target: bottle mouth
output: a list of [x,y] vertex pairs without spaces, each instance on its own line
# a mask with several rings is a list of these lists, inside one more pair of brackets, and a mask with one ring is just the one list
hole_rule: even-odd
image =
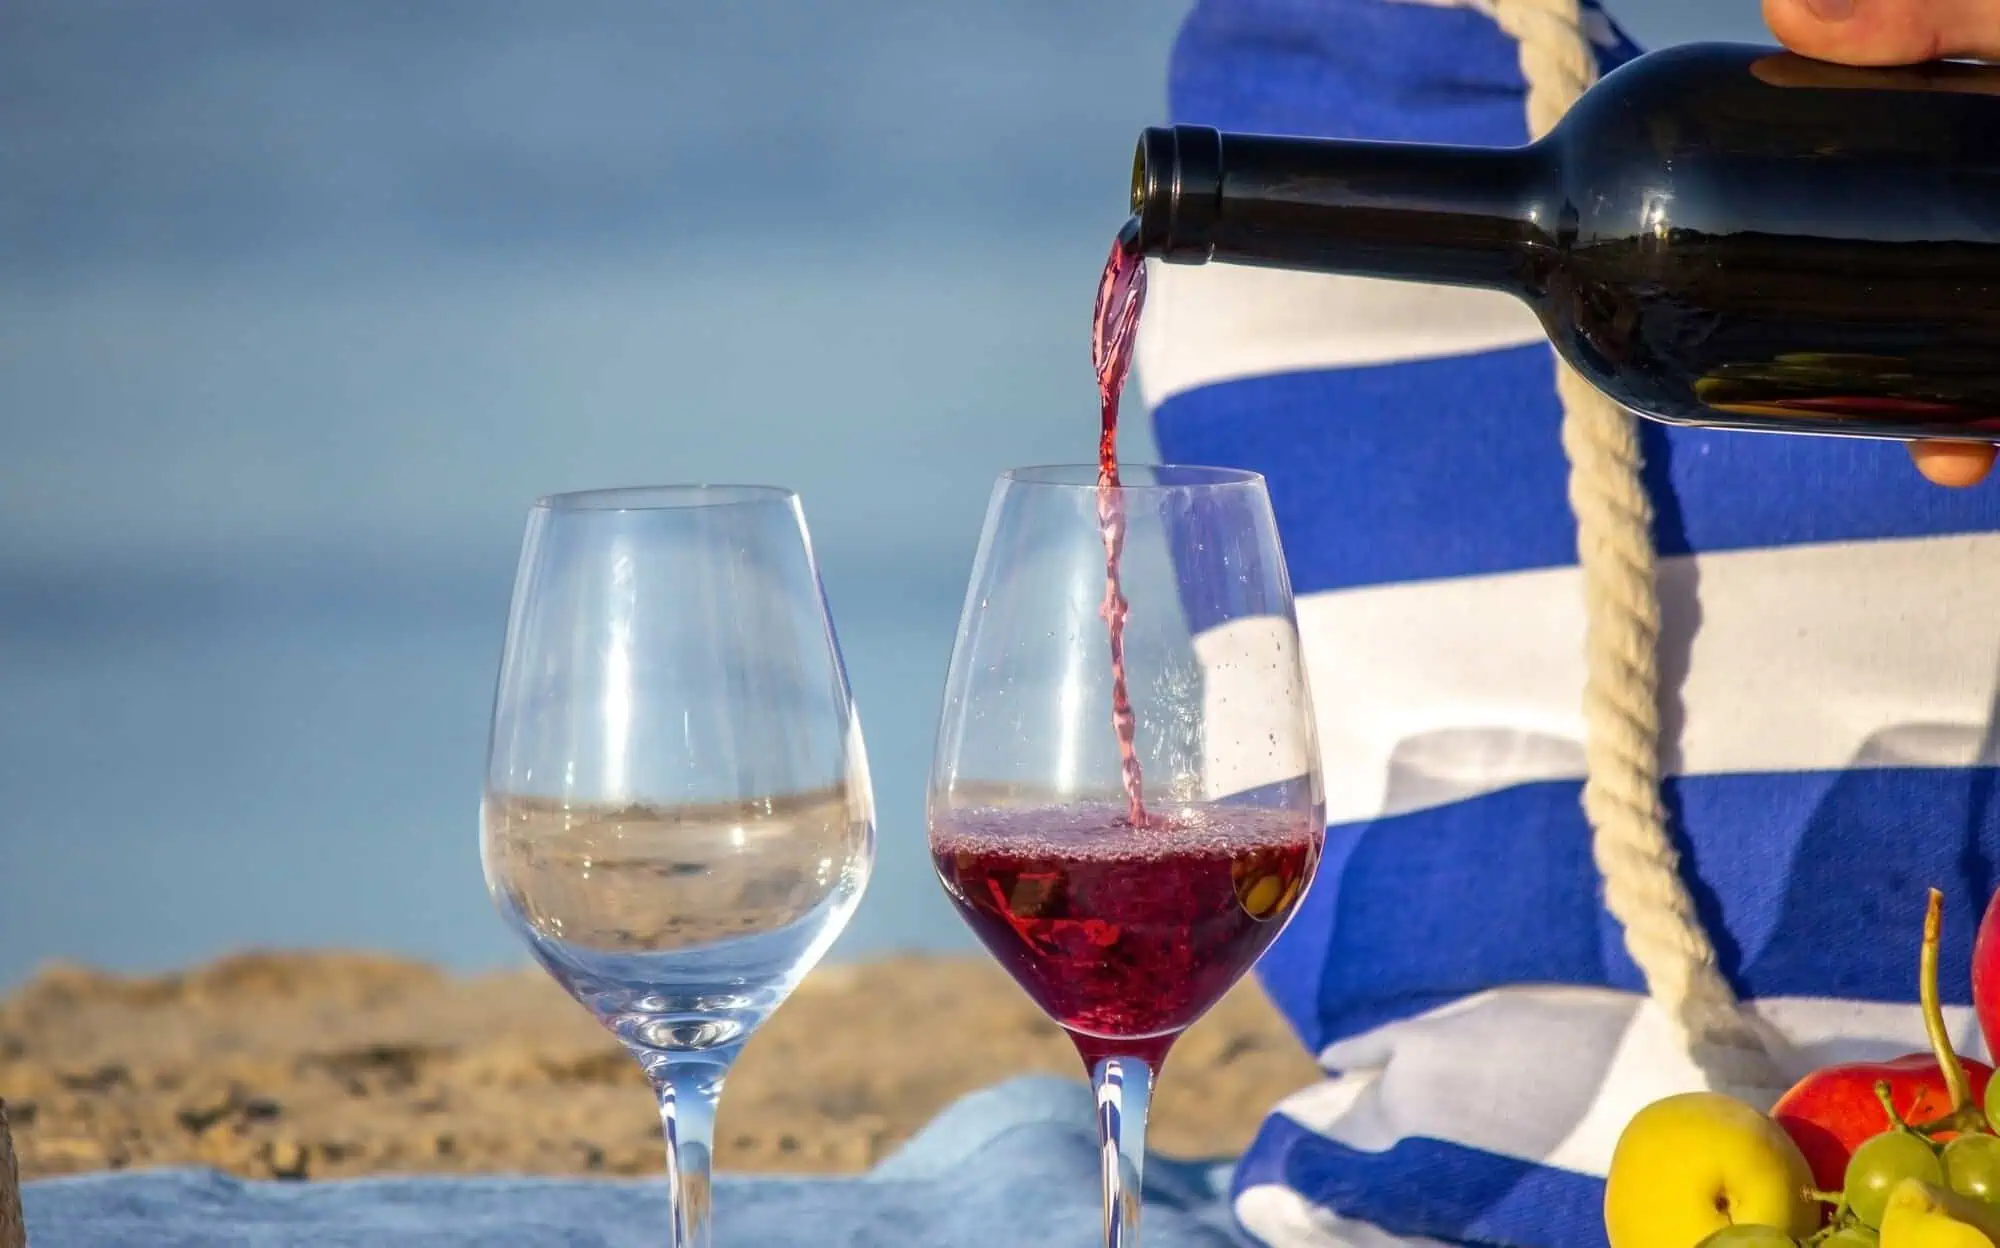
[[1213,253],[1211,233],[1220,211],[1222,160],[1221,133],[1209,127],[1179,125],[1170,127],[1150,127],[1143,131],[1134,152],[1130,196],[1134,245],[1141,254],[1179,263],[1205,263]]

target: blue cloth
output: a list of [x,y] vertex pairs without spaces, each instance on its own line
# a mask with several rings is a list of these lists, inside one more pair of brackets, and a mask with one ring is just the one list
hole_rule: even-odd
[[[206,1171],[169,1170],[116,1173],[29,1183],[23,1195],[33,1248],[475,1248],[651,1248],[665,1241],[666,1209],[661,1180],[596,1180],[499,1177],[385,1179],[314,1183],[246,1182]],[[840,1248],[1031,1244],[1082,1248],[1099,1243],[1099,1179],[1091,1094],[1079,1083],[1038,1076],[1017,1080],[964,1098],[868,1175],[858,1180],[724,1175],[717,1180],[714,1239],[727,1248]],[[1223,1198],[1227,1168],[1155,1159],[1148,1162],[1142,1230],[1149,1248],[1231,1248],[1238,1243]]]

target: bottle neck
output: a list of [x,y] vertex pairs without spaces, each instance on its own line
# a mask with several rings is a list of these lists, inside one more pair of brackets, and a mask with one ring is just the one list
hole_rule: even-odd
[[1135,157],[1132,202],[1139,250],[1173,263],[1222,262],[1506,290],[1526,295],[1534,288],[1534,259],[1547,248],[1540,147],[1505,149],[1225,134],[1203,126],[1147,129]]

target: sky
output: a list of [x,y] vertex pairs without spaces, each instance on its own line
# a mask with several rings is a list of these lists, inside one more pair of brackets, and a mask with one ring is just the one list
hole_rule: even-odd
[[[479,882],[474,824],[491,689],[525,505],[550,490],[688,479],[779,481],[801,491],[867,730],[882,824],[877,878],[840,952],[970,947],[928,872],[920,805],[941,681],[987,490],[1001,467],[1087,458],[1095,421],[1082,324],[1138,128],[1160,118],[1167,51],[1182,6],[1162,0],[961,0],[940,4],[760,0],[695,6],[592,0],[362,0],[274,6],[263,0],[0,0],[0,707],[0,988],[56,957],[131,971],[161,970],[249,944],[374,946],[470,968],[519,959]],[[1748,0],[1656,0],[1615,10],[1643,42],[1763,37]]]

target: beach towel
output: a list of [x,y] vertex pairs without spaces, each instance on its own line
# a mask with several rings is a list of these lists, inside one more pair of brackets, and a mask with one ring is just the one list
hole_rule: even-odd
[[[1584,808],[1584,601],[1552,355],[1534,315],[1501,293],[1213,266],[1155,265],[1137,372],[1164,460],[1254,468],[1268,479],[1294,583],[1324,771],[1330,841],[1318,880],[1259,974],[1327,1075],[1274,1110],[1234,1176],[1234,1212],[1259,1242],[1295,1248],[1375,1244],[1381,1233],[1524,1248],[1602,1245],[1602,1181],[1613,1143],[1633,1112],[1658,1096],[1716,1083],[1657,1005],[1606,903]],[[1946,893],[1942,986],[1955,1039],[1982,1054],[1969,1013],[1969,948],[2000,854],[1992,728],[2000,634],[2000,492],[1929,487],[1896,444],[1672,429],[1640,424],[1658,567],[1662,793],[1681,882],[1722,975],[1787,1080],[1831,1059],[1922,1050],[1914,961],[1927,886]],[[1170,71],[1171,119],[1239,131],[1495,145],[1528,141],[1521,51],[1484,0],[1200,0],[1183,26]],[[1606,14],[1586,5],[1582,31],[1607,71],[1637,52]]]
[[[606,1180],[497,1177],[428,1177],[304,1183],[242,1181],[201,1169],[102,1174],[29,1183],[24,1192],[32,1248],[649,1248],[667,1241],[665,1190],[661,1179]],[[1101,1243],[1093,1095],[1081,1082],[1043,1076],[1018,1079],[963,1099],[865,1177],[832,1179],[724,1175],[717,1180],[714,1242],[734,1248],[1081,1248]],[[1148,1248],[1229,1248],[1246,1242],[1233,1225],[1226,1202],[1227,1166],[1153,1159],[1147,1164],[1143,1234]]]

